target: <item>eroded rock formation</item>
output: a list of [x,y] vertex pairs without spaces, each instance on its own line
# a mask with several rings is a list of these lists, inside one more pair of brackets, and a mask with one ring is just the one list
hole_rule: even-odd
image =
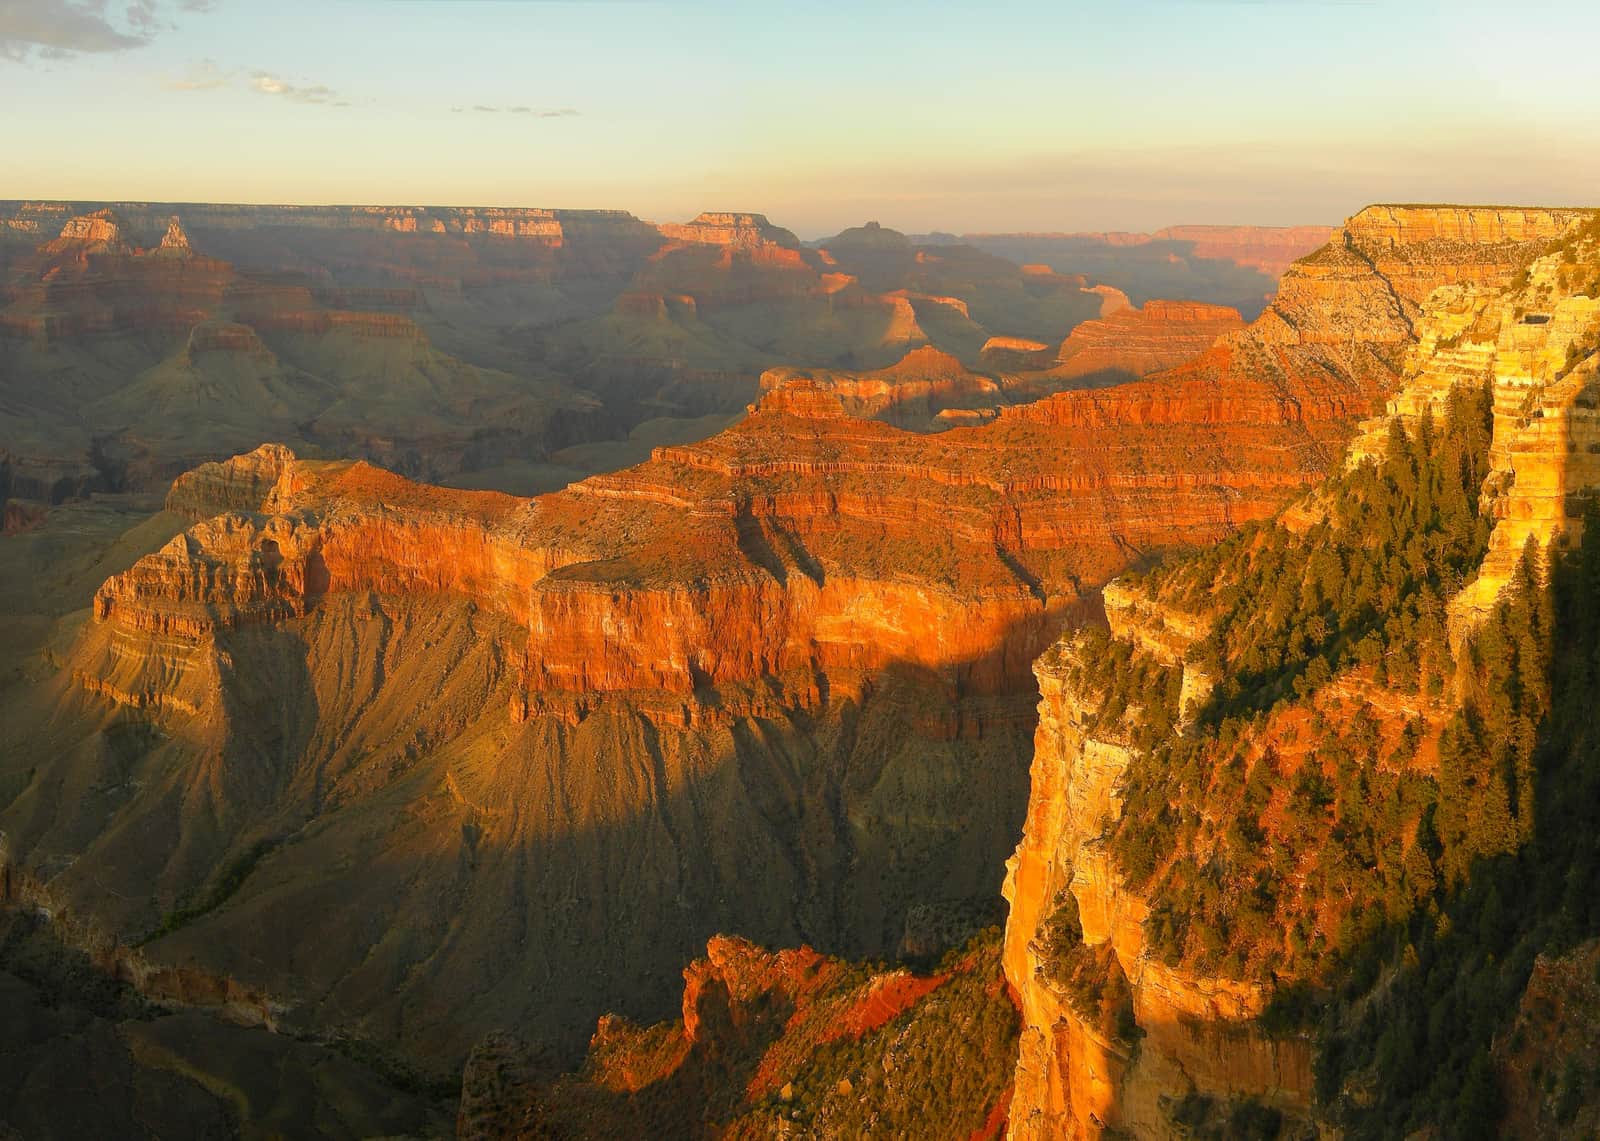
[[1138,309],[1123,309],[1077,326],[1058,349],[1052,374],[1074,380],[1139,377],[1183,364],[1208,349],[1223,334],[1241,329],[1245,323],[1235,309],[1198,303],[1151,300]]
[[[1015,1038],[1015,1015],[1004,996],[993,930],[924,975],[904,969],[872,971],[802,948],[769,952],[740,939],[718,936],[683,973],[682,1016],[672,1023],[644,1027],[610,1014],[599,1019],[582,1072],[558,1077],[540,1069],[525,1047],[504,1035],[492,1035],[476,1047],[465,1072],[458,1136],[489,1139],[541,1128],[572,1139],[706,1134],[753,1139],[799,1130],[828,1137],[903,1133],[960,1141],[997,1138],[1003,1121],[1006,1073]],[[940,1111],[931,1115],[924,1099],[937,1089]]]

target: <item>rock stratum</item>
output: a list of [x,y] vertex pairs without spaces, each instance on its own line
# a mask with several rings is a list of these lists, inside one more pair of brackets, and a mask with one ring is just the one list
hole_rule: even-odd
[[[272,995],[285,1026],[335,1026],[448,1068],[490,1028],[510,1025],[571,1055],[598,1009],[662,1016],[682,965],[717,931],[859,956],[921,946],[939,916],[993,903],[999,864],[1019,825],[1035,699],[1031,663],[1063,628],[1098,609],[1098,586],[1134,561],[1169,548],[1210,543],[1276,508],[1335,467],[1355,426],[1393,386],[1411,332],[1384,278],[1355,257],[1289,274],[1280,307],[1187,365],[1137,381],[1002,408],[990,423],[926,434],[847,414],[838,392],[803,377],[771,388],[740,423],[703,443],[659,447],[647,463],[534,499],[425,486],[362,462],[319,460],[276,446],[198,468],[175,482],[167,506],[190,523],[181,535],[103,584],[82,629],[7,707],[5,858],[52,913],[82,916],[102,939]],[[1326,316],[1349,304],[1393,309],[1367,340]]]
[[[1530,589],[1523,555],[1575,544],[1585,501],[1600,489],[1594,395],[1600,284],[1592,211],[1373,207],[1352,218],[1338,240],[1292,267],[1274,304],[1243,337],[1328,344],[1385,330],[1408,348],[1386,413],[1366,423],[1342,475],[1246,538],[1103,591],[1110,635],[1069,634],[1036,664],[1041,693],[1027,823],[1006,875],[1005,971],[1022,1004],[1023,1028],[1008,1132],[1013,1138],[1158,1137],[1246,1122],[1389,1136],[1427,1099],[1413,1092],[1408,1107],[1377,1100],[1391,1062],[1362,1070],[1350,1030],[1365,1016],[1390,1024],[1405,1017],[1339,978],[1366,954],[1392,953],[1373,926],[1415,907],[1453,908],[1444,893],[1474,858],[1514,848],[1533,826],[1529,783],[1511,809],[1482,807],[1497,781],[1474,773],[1500,745],[1465,745],[1497,716],[1482,709],[1483,670],[1514,659],[1530,670],[1536,653],[1469,650],[1516,620]],[[1337,578],[1364,580],[1358,564],[1386,526],[1364,503],[1416,508],[1407,481],[1439,461],[1461,511],[1459,569],[1429,581],[1405,624],[1371,627],[1371,603],[1338,604]],[[1518,1119],[1551,1130],[1552,1104],[1529,1092],[1526,1059],[1501,1057]],[[1304,591],[1292,570],[1250,571],[1262,551],[1307,550]],[[1283,1013],[1288,994],[1334,1006],[1319,1033]],[[1354,779],[1392,814],[1365,825],[1348,788]],[[1320,292],[1320,330],[1309,329],[1292,305]],[[1260,640],[1299,605],[1308,625]],[[1559,968],[1542,962],[1529,986],[1559,986]],[[1406,943],[1398,976],[1425,951]],[[1452,469],[1447,446],[1478,458]],[[1487,1129],[1493,1109],[1461,1111]],[[1363,995],[1353,1011],[1329,995]],[[1488,828],[1494,810],[1517,822]],[[1477,428],[1462,409],[1479,399]],[[1423,841],[1437,813],[1440,839]],[[1453,1093],[1449,1113],[1471,1101]]]

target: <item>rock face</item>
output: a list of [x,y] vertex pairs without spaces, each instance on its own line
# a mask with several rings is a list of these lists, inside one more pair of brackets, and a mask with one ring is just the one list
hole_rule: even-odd
[[687,224],[663,224],[656,227],[664,236],[674,241],[751,250],[770,245],[797,250],[799,243],[793,232],[774,226],[763,214],[722,212],[704,212]]
[[[1102,697],[1074,683],[1085,663],[1073,661],[1074,646],[1056,646],[1035,665],[1042,695],[1024,839],[1008,865],[1004,894],[1012,903],[1003,958],[1007,975],[1019,997],[1023,1020],[1008,1136],[1033,1140],[1102,1136],[1114,1129],[1136,1137],[1168,1137],[1173,1126],[1165,1105],[1197,1090],[1211,1096],[1248,1097],[1294,1112],[1310,1106],[1312,1086],[1311,1049],[1304,1040],[1272,1038],[1255,1029],[1253,1022],[1268,998],[1257,986],[1201,976],[1169,968],[1148,956],[1142,927],[1149,913],[1144,901],[1124,887],[1102,839],[1120,815],[1120,784],[1132,755],[1128,742],[1093,734],[1088,728]],[[1080,918],[1084,945],[1108,947],[1132,989],[1132,1017],[1138,1029],[1137,1041],[1112,1035],[1077,1008],[1042,963],[1048,954],[1036,940],[1064,893],[1070,893]],[[1109,605],[1114,636],[1140,639],[1132,613]],[[1183,641],[1170,621],[1159,625],[1158,645],[1181,661]]]
[[[1150,903],[1125,885],[1107,840],[1121,815],[1125,775],[1144,748],[1119,720],[1106,724],[1101,707],[1118,680],[1083,657],[1089,642],[1067,638],[1036,664],[1042,697],[1025,834],[1008,866],[1005,894],[1011,905],[1003,954],[1007,975],[1020,998],[1024,1021],[1010,1125],[1014,1138],[1167,1137],[1175,1127],[1169,1108],[1189,1096],[1223,1102],[1251,1098],[1294,1120],[1312,1113],[1312,1044],[1303,1034],[1269,1035],[1257,1020],[1272,993],[1258,981],[1174,967],[1150,950]],[[1588,216],[1559,211],[1373,207],[1352,218],[1341,238],[1291,268],[1273,305],[1248,331],[1226,337],[1210,356],[1238,365],[1292,345],[1302,361],[1347,367],[1359,359],[1347,337],[1369,335],[1401,370],[1385,416],[1369,421],[1352,452],[1351,466],[1377,454],[1394,420],[1419,431],[1425,411],[1442,423],[1446,396],[1454,384],[1494,386],[1494,428],[1483,501],[1495,523],[1487,558],[1473,583],[1450,602],[1451,641],[1461,643],[1499,595],[1529,535],[1542,545],[1573,532],[1575,505],[1600,485],[1600,471],[1585,458],[1594,446],[1595,345],[1600,343],[1600,305],[1580,277],[1600,254],[1580,237],[1578,252],[1545,253],[1553,237],[1570,237]],[[1211,618],[1176,606],[1171,598],[1118,583],[1103,592],[1113,641],[1181,673],[1178,732],[1219,682],[1188,649],[1208,637]],[[1340,678],[1301,708],[1274,709],[1260,732],[1287,750],[1298,717],[1349,721],[1351,701],[1364,705],[1381,742],[1393,742],[1404,728],[1427,739],[1450,714],[1423,699],[1399,696],[1363,677]],[[1052,967],[1065,948],[1077,955],[1104,949],[1128,982],[1134,1031],[1115,1036],[1076,1006]],[[1318,517],[1315,495],[1282,515],[1279,525],[1293,530]],[[1074,918],[1067,937],[1061,935],[1064,907]],[[1179,373],[1204,371],[1204,360]]]
[[282,445],[264,444],[253,452],[222,463],[207,463],[178,477],[173,483],[166,500],[166,509],[196,523],[224,513],[260,511],[281,481],[291,474],[295,461],[294,453]]
[[1496,1061],[1508,1111],[1502,1126],[1506,1136],[1547,1139],[1593,1135],[1600,1126],[1600,1107],[1594,1095],[1594,1060],[1600,1047],[1596,1032],[1600,1025],[1600,943],[1591,940],[1559,956],[1542,954],[1535,963],[1509,1033],[1496,1046]]
[[[120,204],[0,203],[7,239],[0,253],[0,376],[8,379],[0,442],[15,471],[83,472],[86,488],[155,490],[186,468],[278,438],[305,450],[366,457],[416,476],[543,491],[583,472],[584,459],[551,456],[568,444],[625,432],[640,420],[738,413],[757,393],[760,372],[775,365],[875,370],[930,342],[973,365],[990,335],[1059,338],[1099,303],[1079,281],[1024,273],[1015,265],[968,250],[922,251],[880,227],[903,256],[889,267],[841,246],[846,267],[826,252],[798,251],[790,235],[755,215],[706,214],[669,242],[657,228],[615,211]],[[547,458],[554,472],[526,471]],[[50,477],[56,491],[79,482]]]
[[[559,1077],[539,1073],[525,1049],[504,1035],[492,1035],[476,1048],[466,1068],[457,1136],[487,1139],[542,1129],[561,1137],[682,1136],[770,1137],[801,1128],[819,1136],[855,1136],[867,1131],[950,1139],[995,1138],[1003,1118],[1007,1064],[1015,1043],[1015,1015],[1004,994],[998,965],[996,932],[948,956],[937,970],[924,976],[904,969],[875,972],[821,955],[808,947],[769,953],[742,939],[717,936],[683,973],[682,1019],[644,1028],[612,1014],[600,1018],[582,1072]],[[925,1098],[937,1089],[941,1112],[929,1115]]]
[[1059,348],[1052,374],[1075,380],[1111,380],[1139,377],[1183,364],[1207,350],[1221,335],[1243,328],[1244,323],[1236,309],[1199,303],[1152,300],[1137,309],[1122,309],[1100,319],[1087,321],[1076,327]]
[[[1173,369],[1202,356],[1223,335],[1244,328],[1235,310],[1189,302],[1151,301],[1141,309],[1108,304],[1109,315],[1080,323],[1054,353],[1043,343],[1015,337],[991,337],[983,344],[982,357],[995,371],[983,374],[968,368],[956,357],[928,345],[912,351],[891,367],[872,371],[774,369],[762,374],[763,392],[806,385],[834,396],[848,415],[884,420],[902,427],[926,430],[987,421],[1008,406],[1031,402],[1064,389],[1114,384]],[[1126,394],[1118,394],[1117,407],[1127,404]]]
[[866,373],[849,373],[836,371],[784,369],[767,370],[760,379],[763,392],[806,385],[834,396],[843,412],[856,417],[879,419],[905,427],[926,426],[947,408],[994,408],[1002,401],[1002,386],[996,379],[968,370],[959,359],[929,345],[912,351],[891,367]]
[[707,213],[686,224],[657,227],[616,211],[49,203],[0,203],[0,447],[21,464],[91,468],[97,490],[157,491],[180,471],[278,439],[303,452],[366,458],[417,477],[536,493],[649,454],[629,433],[643,424],[656,442],[692,433],[694,420],[736,415],[759,394],[759,376],[772,367],[875,373],[928,345],[976,369],[989,339],[1021,337],[1055,345],[1081,320],[1103,312],[1112,294],[1080,278],[1035,272],[967,247],[922,248],[883,228],[841,235],[837,251],[807,248],[759,214]]
[[[1403,301],[1360,255],[1335,251],[1295,269],[1274,312],[1182,367],[1131,383],[1005,407],[989,423],[922,435],[846,414],[842,396],[812,378],[774,385],[739,424],[702,443],[657,447],[648,462],[535,499],[428,487],[360,462],[313,460],[301,449],[260,449],[178,480],[169,503],[194,525],[100,589],[77,641],[5,717],[3,863],[38,880],[44,906],[89,915],[159,963],[183,963],[273,997],[287,1029],[344,1027],[448,1072],[494,1026],[533,1026],[569,1055],[600,1008],[659,1018],[677,998],[680,967],[717,931],[861,955],[894,951],[934,914],[989,900],[1027,796],[1018,757],[1034,729],[1033,662],[1065,626],[1097,610],[1099,585],[1148,554],[1214,540],[1267,515],[1334,467],[1357,421],[1393,389],[1411,332]],[[891,295],[830,277],[886,274],[920,329],[961,330],[1004,297],[1024,298],[1041,321],[1106,295],[950,247],[863,253],[677,243],[630,279],[661,293],[667,318],[727,329],[772,312],[824,312],[841,321]],[[1151,1010],[1240,1009],[1251,997],[1141,971],[1138,1000]],[[254,356],[277,335],[242,321],[209,321],[185,351]],[[976,269],[998,285],[958,307],[950,281]]]

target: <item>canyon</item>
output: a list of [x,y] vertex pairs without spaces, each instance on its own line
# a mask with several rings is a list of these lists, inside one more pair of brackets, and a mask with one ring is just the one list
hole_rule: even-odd
[[[7,272],[32,277],[0,307],[14,349],[79,352],[102,336],[181,336],[191,360],[222,352],[258,359],[352,335],[431,355],[490,394],[458,418],[437,410],[428,433],[379,441],[318,422],[234,447],[220,435],[185,453],[176,444],[118,453],[124,488],[170,485],[162,504],[8,639],[0,756],[0,864],[10,901],[70,927],[77,942],[172,1003],[260,1010],[279,1034],[349,1036],[435,1083],[465,1074],[458,1127],[467,1137],[556,1124],[572,1135],[850,1129],[862,1105],[897,1121],[939,1069],[928,1046],[955,1025],[983,1026],[964,1136],[1157,1136],[1245,1103],[1293,1122],[1315,1117],[1313,1039],[1261,1029],[1273,987],[1153,952],[1147,927],[1160,902],[1129,884],[1112,846],[1127,778],[1149,743],[1103,709],[1123,665],[1171,686],[1178,736],[1201,719],[1223,678],[1201,653],[1218,619],[1185,577],[1183,553],[1268,528],[1316,526],[1323,482],[1382,452],[1394,421],[1420,433],[1462,380],[1495,384],[1488,559],[1449,612],[1453,638],[1467,639],[1513,576],[1526,538],[1576,537],[1574,495],[1592,483],[1583,437],[1595,326],[1587,245],[1548,250],[1589,216],[1571,211],[1372,206],[1329,235],[1177,231],[1103,250],[1192,243],[1185,256],[1258,276],[1300,252],[1251,321],[1216,300],[1174,301],[868,225],[811,247],[758,214],[716,213],[659,229],[610,212],[195,208],[12,209]],[[87,529],[106,450],[69,460],[83,426],[61,420],[60,447],[7,458],[7,542],[45,551],[68,520]],[[533,495],[426,484],[408,475],[491,483],[533,451],[560,463],[553,422],[629,425],[666,406],[706,438],[629,436],[643,457]],[[571,318],[502,329],[491,351],[455,355],[513,296],[464,284],[499,271],[515,290],[568,292]],[[252,280],[251,250],[290,249],[319,287]],[[459,433],[528,410],[500,451]],[[513,358],[549,368],[550,390],[499,380]],[[1408,709],[1346,681],[1316,700]],[[868,957],[912,958],[918,969],[850,966]],[[1435,730],[1449,709],[1442,696],[1417,714]]]
[[621,211],[471,208],[238,206],[207,204],[0,202],[0,499],[44,506],[92,493],[157,491],[183,470],[275,439],[318,455],[363,457],[414,477],[532,494],[642,461],[654,446],[699,439],[723,427],[758,394],[760,373],[775,366],[879,370],[930,344],[980,369],[983,345],[995,337],[1061,339],[1079,322],[1102,311],[1102,294],[1082,275],[1042,274],[964,245],[922,247],[889,230],[878,243],[854,241],[849,233],[811,249],[761,215],[713,211],[683,224],[650,224]]
[[1080,274],[1123,290],[1137,305],[1153,299],[1180,298],[1237,308],[1247,319],[1254,319],[1269,303],[1276,281],[1292,263],[1320,248],[1339,233],[1336,226],[1259,227],[1253,226],[1179,225],[1147,233],[1119,232],[1048,233],[978,233],[922,236],[919,241],[957,242],[1064,274]]
[[[176,479],[163,518],[184,532],[108,580],[7,701],[6,864],[52,914],[92,916],[96,938],[272,995],[284,1027],[337,1026],[403,1052],[418,1065],[453,1068],[487,1029],[530,1025],[570,1058],[600,1009],[663,1014],[682,963],[717,932],[853,955],[892,953],[994,911],[997,870],[1027,796],[1021,758],[1032,730],[1032,661],[1066,624],[1094,611],[1097,585],[1134,560],[1177,545],[1211,542],[1318,479],[1386,386],[1397,344],[1261,346],[1247,329],[1194,364],[1143,381],[996,407],[988,423],[919,434],[849,412],[830,385],[803,375],[772,385],[739,423],[703,443],[659,446],[645,464],[534,499],[424,486],[364,462],[324,460],[272,445]],[[735,218],[681,252],[716,260],[739,248]],[[757,225],[780,267],[810,257]],[[1345,354],[1354,363],[1330,383],[1320,361]]]

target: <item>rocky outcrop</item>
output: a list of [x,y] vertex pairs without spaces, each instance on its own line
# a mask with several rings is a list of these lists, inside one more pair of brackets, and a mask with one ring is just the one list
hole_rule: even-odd
[[1495,1042],[1495,1062],[1508,1113],[1501,1124],[1504,1135],[1535,1140],[1591,1136],[1600,1126],[1600,1106],[1595,1093],[1595,1058],[1600,1055],[1600,943],[1593,939],[1559,955],[1541,954],[1535,962],[1508,1032]]
[[94,212],[69,219],[63,226],[57,240],[47,248],[53,253],[70,249],[86,252],[128,252],[130,245],[118,214],[109,208]]
[[46,514],[46,509],[26,504],[9,499],[0,500],[0,536],[15,535],[32,529],[42,521]]
[[[1385,415],[1366,422],[1351,448],[1350,465],[1381,454],[1391,421],[1397,419],[1415,431],[1425,413],[1440,419],[1450,390],[1458,384],[1493,386],[1494,424],[1490,474],[1484,484],[1484,499],[1495,521],[1489,553],[1474,581],[1451,601],[1452,627],[1459,636],[1491,609],[1530,539],[1540,546],[1574,540],[1581,532],[1582,501],[1600,487],[1600,391],[1596,378],[1596,351],[1600,346],[1600,300],[1575,287],[1577,266],[1587,263],[1594,237],[1572,237],[1560,251],[1525,262],[1515,270],[1497,265],[1483,283],[1453,284],[1438,289],[1415,323],[1418,339],[1407,360],[1408,382],[1388,401]],[[1483,234],[1492,245],[1518,249],[1548,244],[1548,237],[1588,217],[1573,211],[1461,210],[1430,223],[1400,211],[1375,209],[1360,214],[1369,232],[1363,240],[1392,242],[1405,233],[1427,233],[1429,243],[1465,241],[1462,235]]]
[[188,237],[178,216],[174,215],[160,241],[157,251],[168,256],[187,256],[193,253]]
[[293,453],[283,445],[265,444],[253,452],[222,462],[207,463],[180,476],[174,481],[166,499],[166,509],[196,523],[221,514],[263,511],[279,483],[291,474],[295,460]]
[[836,397],[841,408],[847,415],[878,419],[908,427],[923,425],[945,408],[994,406],[1000,400],[1001,386],[993,379],[968,370],[959,359],[930,345],[908,352],[899,362],[884,369],[863,373],[816,370],[775,369],[764,372],[760,381],[764,394],[805,384]]
[[[1022,842],[1008,864],[1004,893],[1011,905],[1003,961],[1022,1008],[1023,1024],[1008,1135],[1031,1141],[1115,1134],[1155,1138],[1169,1136],[1173,1127],[1166,1105],[1191,1093],[1227,1098],[1248,1096],[1292,1113],[1305,1113],[1311,1102],[1311,1050],[1305,1040],[1268,1037],[1253,1024],[1268,996],[1254,985],[1196,976],[1153,960],[1146,952],[1143,928],[1149,908],[1123,885],[1102,839],[1120,817],[1120,783],[1132,756],[1129,742],[1091,732],[1102,695],[1083,688],[1084,664],[1071,643],[1056,646],[1035,666],[1042,694],[1031,776],[1030,805]],[[1082,944],[1108,947],[1132,989],[1132,1014],[1138,1039],[1114,1036],[1080,1009],[1054,980],[1051,958],[1062,952],[1041,935],[1068,893],[1079,920]],[[1186,620],[1158,621],[1162,651],[1181,655]],[[1123,637],[1135,634],[1125,618],[1115,624]]]
[[[1000,986],[993,938],[977,941],[926,976],[902,969],[870,971],[805,948],[771,952],[738,938],[716,936],[683,972],[682,1019],[645,1028],[613,1014],[600,1018],[582,1071],[564,1076],[538,1075],[527,1050],[505,1034],[491,1035],[476,1048],[466,1068],[458,1135],[485,1138],[538,1127],[572,1138],[711,1134],[752,1139],[804,1128],[823,1136],[857,1136],[863,1127],[893,1134],[912,1127],[918,1136],[953,1139],[993,1138],[1004,1115],[1004,1057],[1012,1050],[1015,1020]],[[927,1113],[930,1071],[945,1073],[956,1058],[964,1068],[953,1088],[944,1082],[939,1115]]]
[[1200,303],[1151,300],[1138,309],[1121,309],[1104,318],[1081,323],[1060,345],[1052,375],[1075,380],[1110,380],[1140,377],[1182,364],[1202,354],[1222,335],[1243,328],[1244,323],[1236,309]]
[[687,224],[661,224],[657,228],[668,240],[746,250],[755,250],[768,245],[797,250],[800,244],[792,232],[773,225],[762,213],[704,212]]

